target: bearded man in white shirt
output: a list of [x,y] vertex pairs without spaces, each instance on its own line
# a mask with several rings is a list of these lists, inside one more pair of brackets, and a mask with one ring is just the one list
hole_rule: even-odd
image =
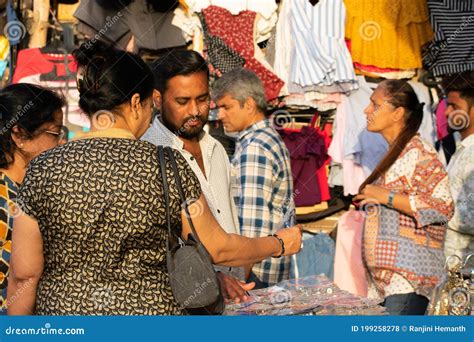
[[[452,75],[444,79],[442,83],[443,88],[447,94],[447,108],[446,113],[450,130],[455,131],[458,138],[456,152],[452,157],[447,168],[452,196],[455,203],[455,216],[450,220],[446,236],[445,251],[446,256],[456,255],[464,259],[470,254],[474,254],[474,72],[470,71]],[[470,266],[474,266],[474,258],[471,257]]]
[[[208,120],[210,100],[209,87],[209,70],[205,61],[200,54],[194,51],[183,50],[171,53],[161,58],[153,64],[152,68],[155,78],[155,90],[153,96],[155,107],[159,109],[159,114],[153,121],[151,126],[142,139],[157,145],[168,146],[180,151],[198,178],[203,192],[213,215],[224,230],[229,233],[239,233],[239,224],[234,203],[230,193],[230,163],[224,147],[203,129]],[[233,268],[216,266],[224,293],[224,297],[238,301],[246,299],[247,291],[255,287],[254,283],[246,284],[238,280],[244,280],[244,268]]]

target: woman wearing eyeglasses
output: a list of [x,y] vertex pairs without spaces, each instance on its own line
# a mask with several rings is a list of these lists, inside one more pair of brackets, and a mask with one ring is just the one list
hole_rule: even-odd
[[14,84],[6,87],[0,91],[0,144],[1,148],[0,157],[0,291],[0,312],[4,313],[6,308],[6,299],[7,279],[9,272],[13,218],[19,214],[21,206],[15,204],[18,187],[22,182],[29,162],[43,152],[56,146],[64,135],[62,128],[63,113],[61,108],[64,104],[64,100],[52,91],[30,84]]

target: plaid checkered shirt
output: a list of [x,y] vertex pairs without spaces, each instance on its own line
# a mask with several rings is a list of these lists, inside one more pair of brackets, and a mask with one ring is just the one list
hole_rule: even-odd
[[[238,212],[241,234],[248,237],[263,237],[275,233],[278,229],[291,226],[295,221],[295,208],[293,196],[293,183],[291,171],[289,153],[283,141],[268,119],[256,123],[240,133],[237,141],[236,148],[231,164],[231,180],[233,195]],[[253,272],[264,284],[272,285],[289,277],[290,257],[281,258],[268,258],[254,265]]]

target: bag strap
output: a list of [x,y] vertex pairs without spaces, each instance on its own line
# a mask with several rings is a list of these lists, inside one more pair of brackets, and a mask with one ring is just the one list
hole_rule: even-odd
[[[158,158],[160,166],[161,173],[163,185],[163,193],[165,201],[166,218],[167,222],[168,235],[170,238],[171,234],[171,222],[170,218],[169,197],[169,188],[166,173],[166,166],[165,157],[164,153],[163,146],[158,146]],[[167,243],[167,250],[169,250],[169,243]]]
[[176,184],[182,204],[182,207],[184,207],[185,213],[192,232],[196,241],[201,244],[201,242],[198,235],[196,231],[189,212],[188,203],[183,190],[181,180],[179,176],[176,161],[172,150],[169,146],[164,148],[168,156],[169,160],[170,159]]

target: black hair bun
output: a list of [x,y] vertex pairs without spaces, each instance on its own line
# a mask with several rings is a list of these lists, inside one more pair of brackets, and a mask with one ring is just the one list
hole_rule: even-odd
[[141,99],[145,99],[152,95],[153,89],[153,76],[150,69],[140,57],[122,50],[118,50],[103,42],[92,40],[85,42],[77,49],[72,53],[78,65],[77,85],[80,95],[79,105],[86,114],[92,115],[99,110],[111,110],[124,103],[130,100],[135,93],[139,94]]

